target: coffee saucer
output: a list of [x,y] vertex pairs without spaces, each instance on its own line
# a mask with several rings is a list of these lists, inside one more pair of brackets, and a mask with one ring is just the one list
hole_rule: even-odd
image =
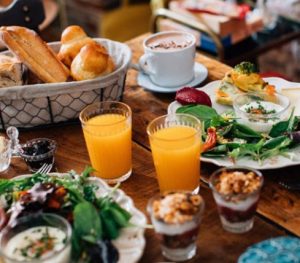
[[200,84],[207,78],[208,72],[207,68],[201,64],[196,62],[195,63],[194,68],[194,72],[195,72],[193,80],[188,83],[184,84],[180,86],[171,87],[167,87],[159,86],[155,84],[150,80],[149,75],[139,72],[137,79],[138,85],[142,87],[147,90],[155,92],[164,93],[171,93],[175,92],[185,86],[194,87]]

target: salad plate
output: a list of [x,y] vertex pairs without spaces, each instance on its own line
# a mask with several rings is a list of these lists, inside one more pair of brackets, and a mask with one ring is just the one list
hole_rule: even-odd
[[[260,163],[254,160],[249,157],[244,157],[237,159],[234,163],[231,159],[227,157],[209,158],[201,156],[201,161],[215,164],[215,165],[227,167],[232,165],[247,166],[260,170],[275,169],[291,166],[298,165],[300,164],[300,146],[299,146],[290,150],[290,158],[285,157],[281,155],[275,156],[267,159]],[[217,80],[209,83],[203,87],[197,89],[205,92],[211,98],[212,106],[216,111],[220,114],[228,110],[234,109],[230,106],[222,105],[216,102],[216,97],[215,93],[221,82],[221,80]],[[273,77],[263,79],[271,85],[274,85],[277,91],[281,92],[283,88],[286,90],[296,88],[300,88],[300,83],[292,82],[285,80],[281,78]],[[175,113],[177,109],[182,105],[176,101],[173,102],[168,105],[168,114]]]
[[[95,186],[95,195],[97,198],[106,197],[109,193],[113,200],[130,213],[131,217],[129,222],[130,226],[122,228],[120,234],[116,239],[112,240],[113,245],[116,247],[119,253],[119,259],[118,263],[133,263],[138,262],[142,255],[144,250],[146,241],[144,235],[144,228],[147,223],[146,216],[139,210],[135,206],[133,201],[125,192],[120,189],[112,188],[105,182],[99,178],[95,177],[88,177],[86,183],[88,185]],[[64,173],[51,173],[47,175],[63,178],[70,174]],[[16,176],[13,180],[18,179],[28,178],[32,176],[32,174]],[[3,202],[3,198],[0,195],[0,203]],[[6,204],[0,204],[3,208]]]

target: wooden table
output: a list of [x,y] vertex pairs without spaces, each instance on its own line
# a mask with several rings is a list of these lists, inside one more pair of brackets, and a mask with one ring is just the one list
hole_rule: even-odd
[[[299,166],[271,171],[263,172],[265,176],[265,185],[262,192],[254,227],[250,232],[243,234],[231,234],[222,229],[215,204],[210,190],[205,184],[201,184],[201,193],[206,203],[206,207],[198,241],[198,255],[189,262],[236,262],[240,254],[250,245],[268,238],[289,234],[300,235],[300,193],[289,192],[277,184],[278,176],[285,175],[299,176],[298,172]],[[157,94],[145,91],[136,84],[136,72],[129,69],[126,87],[123,100],[133,109],[133,175],[120,186],[128,195],[132,197],[137,207],[145,213],[148,199],[158,192],[158,186],[155,176],[155,172],[146,131],[147,124],[156,117],[165,114],[169,103],[174,100],[174,94]],[[83,170],[85,166],[89,164],[89,160],[80,124],[72,125],[22,132],[20,138],[22,142],[28,139],[39,137],[48,137],[56,140],[58,144],[56,159],[57,171],[64,172],[73,169],[79,172]],[[164,261],[159,247],[157,238],[152,230],[146,230],[145,234],[147,242],[145,251],[141,262],[159,262]],[[222,78],[230,67],[198,54],[196,60],[204,64],[209,70],[208,82]],[[14,159],[10,169],[5,173],[1,174],[1,177],[11,177],[29,172],[22,160]],[[134,63],[142,53],[142,42],[144,35],[128,42],[133,52]],[[202,163],[201,172],[202,176],[208,177],[217,167],[213,165]]]

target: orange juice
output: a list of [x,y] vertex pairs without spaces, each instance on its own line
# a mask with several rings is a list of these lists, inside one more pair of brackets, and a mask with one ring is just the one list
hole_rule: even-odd
[[106,179],[114,179],[126,175],[127,173],[131,173],[132,166],[131,153],[131,124],[127,117],[120,114],[108,114],[99,115],[88,120],[83,127],[83,131],[91,162],[97,176]]
[[199,186],[200,174],[200,154],[201,140],[199,132],[195,128],[187,126],[175,126],[164,128],[155,132],[150,138],[151,149],[161,192],[168,190],[195,190]]

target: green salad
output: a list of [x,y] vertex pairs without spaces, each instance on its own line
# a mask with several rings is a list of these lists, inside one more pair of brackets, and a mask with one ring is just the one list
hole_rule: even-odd
[[131,214],[114,201],[113,196],[115,190],[113,189],[103,197],[97,195],[98,186],[90,182],[89,177],[92,168],[87,168],[81,175],[71,172],[63,175],[51,176],[44,174],[37,173],[32,176],[8,180],[9,179],[0,179],[0,188],[1,214],[7,218],[7,224],[13,224],[19,217],[41,212],[54,213],[58,214],[66,218],[72,225],[72,260],[75,262],[117,262],[119,257],[118,252],[111,242],[111,240],[116,239],[120,234],[121,229],[130,225]]
[[226,112],[222,114],[218,114],[215,109],[204,105],[187,105],[178,108],[176,113],[184,113],[193,115],[202,121],[203,125],[202,137],[203,141],[202,156],[210,158],[229,157],[234,161],[239,158],[247,156],[261,163],[266,159],[274,156],[281,155],[288,157],[292,157],[292,153],[289,151],[300,144],[300,116],[294,116],[294,112],[293,110],[288,120],[279,122],[273,125],[269,133],[267,134],[257,132],[246,126],[237,122],[237,120],[232,111]]

